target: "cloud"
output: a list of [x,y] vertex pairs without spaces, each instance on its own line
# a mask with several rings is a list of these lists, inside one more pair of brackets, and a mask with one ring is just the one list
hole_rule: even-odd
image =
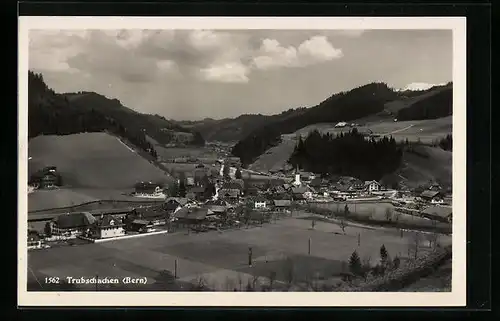
[[221,65],[215,65],[200,70],[200,75],[202,79],[209,81],[214,81],[228,83],[245,83],[249,81],[247,74],[249,73],[249,68],[241,63],[235,62],[231,62]]
[[284,47],[276,39],[264,39],[259,51],[259,55],[253,58],[253,65],[258,69],[265,70],[283,67],[303,67],[336,59],[343,57],[342,51],[333,47],[333,46],[328,40],[326,36],[313,36],[300,44],[297,48],[293,46]]
[[[307,39],[296,45],[283,46],[280,42],[280,33],[273,33],[273,37],[263,39],[249,32],[201,30],[115,30],[35,31],[30,35],[30,67],[36,71],[63,72],[84,75],[92,75],[136,83],[148,83],[165,77],[178,76],[192,77],[201,81],[231,83],[247,83],[252,72],[256,70],[262,71],[279,68],[292,67],[303,67],[333,60],[342,57],[342,50],[333,47],[326,36],[319,32],[315,35],[308,35]],[[282,33],[282,39],[291,39],[295,32]]]

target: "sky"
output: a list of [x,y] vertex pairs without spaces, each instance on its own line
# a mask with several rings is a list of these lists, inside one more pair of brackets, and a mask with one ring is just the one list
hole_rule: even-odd
[[373,82],[384,82],[395,89],[410,88],[423,88],[452,81],[452,30],[136,30],[121,30],[29,30],[29,69],[42,74],[48,86],[58,92],[94,91],[107,97],[119,99],[123,105],[143,113],[158,114],[170,119],[181,120],[218,119],[248,114],[275,114],[291,108],[314,106],[333,94]]

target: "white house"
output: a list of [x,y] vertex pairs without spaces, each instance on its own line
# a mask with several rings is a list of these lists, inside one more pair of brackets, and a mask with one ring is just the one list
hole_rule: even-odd
[[381,189],[381,185],[376,181],[372,180],[373,181],[366,181],[365,183],[365,187],[369,193],[370,192],[379,191]]
[[97,231],[97,237],[101,239],[117,237],[125,235],[124,225],[122,222],[111,215],[106,215],[108,216],[104,216],[97,226],[96,233]]
[[338,128],[342,128],[347,126],[347,123],[345,122],[340,122],[336,124],[335,127]]

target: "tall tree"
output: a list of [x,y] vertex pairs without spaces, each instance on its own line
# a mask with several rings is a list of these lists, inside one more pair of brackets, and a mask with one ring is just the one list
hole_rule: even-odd
[[351,273],[355,275],[360,276],[362,271],[362,266],[360,258],[357,252],[358,251],[354,251],[351,256],[349,260],[349,269]]

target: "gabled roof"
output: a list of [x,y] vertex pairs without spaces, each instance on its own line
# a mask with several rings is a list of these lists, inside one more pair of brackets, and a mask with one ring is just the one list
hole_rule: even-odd
[[201,208],[197,207],[199,208],[183,208],[178,211],[174,214],[174,217],[181,219],[201,220],[205,218],[206,216],[215,213],[207,208]]
[[96,223],[97,219],[88,212],[81,212],[79,213],[73,213],[63,214],[56,217],[53,221],[57,224],[58,228],[64,229],[77,228],[86,227]]
[[221,189],[233,189],[242,190],[243,188],[243,184],[240,185],[240,183],[233,181],[229,182],[227,182],[222,185]]
[[302,187],[296,187],[292,188],[292,193],[295,194],[302,194],[308,191],[309,190],[305,187],[301,186]]
[[439,216],[445,218],[451,215],[452,215],[452,207],[446,206],[430,206],[423,210],[422,213]]
[[182,206],[188,203],[188,199],[187,198],[179,197],[170,197],[165,200],[165,203],[168,203],[175,202]]
[[203,193],[205,190],[205,188],[201,187],[195,187],[191,188],[188,192],[188,193],[192,192],[190,193]]
[[99,222],[99,226],[101,227],[118,226],[122,226],[124,225],[121,220],[111,215],[105,215],[103,219]]
[[438,191],[426,190],[422,192],[420,196],[426,198],[433,198],[439,195],[441,193]]
[[382,185],[380,183],[374,180],[370,180],[372,181],[365,181],[364,185],[366,186],[371,184],[373,183],[378,185]]
[[237,197],[239,195],[240,191],[236,189],[223,189],[219,190],[219,196],[224,197],[228,196],[229,197]]
[[218,200],[209,200],[205,202],[205,205],[212,205],[223,206],[227,206],[228,204],[227,202],[221,199],[216,199]]
[[280,207],[286,207],[291,206],[291,200],[274,200],[273,202],[275,206]]

